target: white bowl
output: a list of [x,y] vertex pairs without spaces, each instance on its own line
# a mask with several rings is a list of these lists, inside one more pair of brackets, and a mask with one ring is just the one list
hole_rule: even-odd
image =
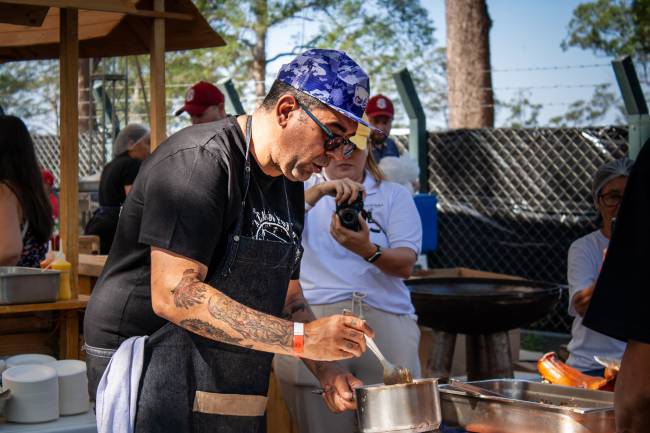
[[75,360],[60,360],[47,365],[56,369],[58,374],[59,390],[59,409],[60,415],[73,415],[87,412],[89,408],[88,383],[86,371],[86,365],[83,361]]
[[10,367],[2,373],[3,388],[11,390],[11,398],[7,401],[5,409],[5,416],[8,421],[20,423],[34,423],[54,420],[59,417],[59,402],[58,375],[54,368],[43,365],[21,365],[14,367]]
[[48,355],[40,354],[24,354],[20,355],[17,355],[10,357],[6,360],[6,367],[14,367],[19,365],[38,364],[48,364],[57,360],[53,357]]

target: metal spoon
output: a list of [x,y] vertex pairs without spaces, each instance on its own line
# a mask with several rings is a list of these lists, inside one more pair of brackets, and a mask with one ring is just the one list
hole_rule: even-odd
[[371,351],[375,354],[382,366],[384,383],[386,385],[402,384],[413,383],[413,378],[411,372],[406,368],[399,366],[395,366],[384,357],[372,338],[365,335],[366,344]]
[[500,393],[459,381],[451,378],[446,386],[450,388],[459,390],[464,392],[475,397],[483,397],[487,396],[492,397],[508,398],[508,397]]
[[620,371],[621,361],[620,359],[615,359],[603,357],[596,355],[595,354],[594,359],[594,360],[604,367],[608,368],[615,371]]

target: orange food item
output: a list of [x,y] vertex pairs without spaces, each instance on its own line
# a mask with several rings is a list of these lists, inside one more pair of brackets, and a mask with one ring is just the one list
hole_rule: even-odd
[[548,352],[539,359],[537,364],[538,370],[544,379],[553,384],[583,388],[597,390],[604,388],[613,378],[602,378],[586,375],[575,369],[560,361],[555,352]]

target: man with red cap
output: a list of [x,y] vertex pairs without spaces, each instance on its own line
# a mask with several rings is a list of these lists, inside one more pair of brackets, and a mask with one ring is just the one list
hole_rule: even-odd
[[394,141],[388,137],[390,133],[394,116],[394,107],[392,101],[384,95],[378,94],[369,99],[366,111],[368,117],[371,125],[378,129],[379,131],[372,130],[370,137],[371,147],[374,159],[378,162],[384,157],[389,156],[400,157],[399,151]]
[[175,112],[175,117],[186,111],[190,115],[192,124],[200,124],[219,120],[226,117],[224,106],[225,99],[223,94],[217,87],[210,83],[204,81],[200,81],[192,86],[186,93],[184,106]]

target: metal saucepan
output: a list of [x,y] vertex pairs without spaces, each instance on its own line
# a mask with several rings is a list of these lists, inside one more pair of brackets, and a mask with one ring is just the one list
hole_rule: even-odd
[[355,389],[357,405],[358,432],[363,433],[397,432],[402,433],[419,433],[438,429],[441,422],[441,409],[437,383],[438,379],[416,379],[411,383],[406,384],[388,385],[379,384],[360,387]]

